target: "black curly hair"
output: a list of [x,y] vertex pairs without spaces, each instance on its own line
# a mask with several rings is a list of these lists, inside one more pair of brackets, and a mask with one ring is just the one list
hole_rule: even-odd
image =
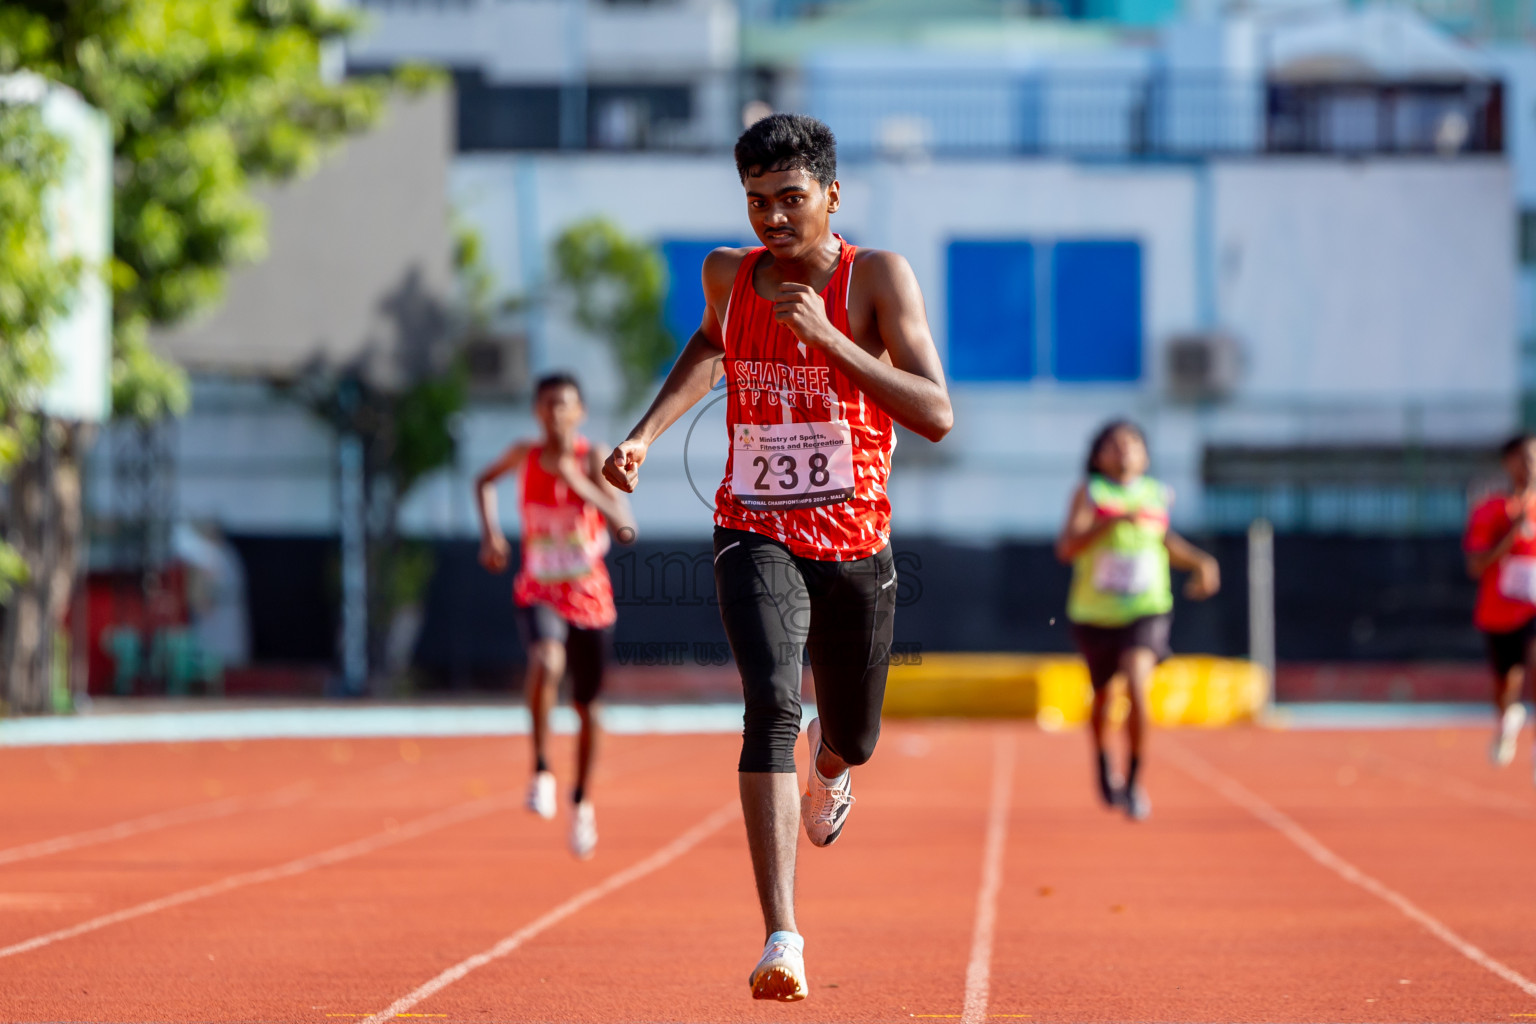
[[1504,442],[1499,451],[1501,459],[1506,458],[1516,453],[1521,448],[1532,441],[1536,441],[1536,434],[1525,432],[1514,436]]
[[768,172],[803,169],[825,188],[835,180],[837,169],[836,140],[830,128],[818,119],[802,114],[776,113],[760,119],[742,133],[735,144],[734,153],[740,179],[744,182],[747,177]]
[[1134,434],[1146,448],[1145,434],[1137,424],[1127,419],[1117,419],[1104,424],[1094,436],[1089,445],[1086,470],[1089,475],[1104,475],[1098,464],[1098,459],[1101,449],[1113,434],[1120,430],[1127,430]]
[[579,383],[575,376],[568,372],[560,371],[545,375],[536,382],[534,392],[536,398],[542,395],[545,391],[561,387],[569,387],[574,390],[578,399],[584,402],[584,397]]

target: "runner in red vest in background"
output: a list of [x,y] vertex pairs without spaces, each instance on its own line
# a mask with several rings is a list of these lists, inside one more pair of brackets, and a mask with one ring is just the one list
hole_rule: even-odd
[[563,374],[544,377],[535,388],[535,412],[544,432],[540,442],[518,441],[477,477],[476,488],[482,532],[481,563],[493,573],[506,570],[511,549],[499,526],[494,484],[502,475],[522,469],[522,561],[512,587],[517,620],[528,658],[526,690],[532,723],[534,774],[528,794],[528,809],[548,820],[556,814],[556,783],[547,761],[548,714],[561,676],[569,669],[573,701],[581,721],[575,783],[572,794],[571,850],[580,858],[591,857],[598,838],[589,787],[599,730],[594,705],[600,693],[611,630],[616,618],[612,587],[604,561],[610,528],[622,543],[632,543],[637,533],[625,499],[603,479],[601,455],[577,430],[586,413],[576,379]]
[[1501,449],[1502,462],[1510,483],[1510,491],[1488,497],[1471,512],[1465,538],[1468,573],[1480,582],[1473,622],[1486,635],[1489,657],[1495,676],[1494,701],[1500,720],[1490,755],[1496,765],[1511,764],[1527,713],[1521,701],[1524,680],[1536,677],[1536,436],[1526,434],[1510,439]]
[[[850,768],[870,759],[878,737],[896,598],[887,483],[895,442],[894,421],[936,442],[950,430],[953,414],[917,281],[905,259],[892,253],[853,247],[831,232],[830,217],[840,204],[834,137],[826,125],[806,116],[779,114],[758,121],[737,140],[735,158],[758,248],[714,250],[702,268],[706,310],[649,411],[604,465],[610,481],[633,491],[650,444],[725,376],[730,455],[715,501],[714,566],[722,620],[744,686],[745,710],[739,784],[767,943],[748,980],[755,999],[797,1000],[807,993],[803,949],[794,914],[794,879],[798,825],[816,847],[838,839],[853,803]],[[809,653],[819,717],[806,729],[811,763],[803,799],[797,792],[795,747],[801,724],[801,654]]]

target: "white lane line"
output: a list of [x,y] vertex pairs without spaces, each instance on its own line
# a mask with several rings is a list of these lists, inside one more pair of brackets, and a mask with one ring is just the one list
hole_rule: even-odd
[[618,872],[567,900],[523,928],[501,940],[493,946],[454,965],[413,991],[399,998],[384,1010],[367,1018],[360,1024],[378,1024],[406,1014],[424,1000],[460,980],[475,970],[511,953],[540,934],[605,896],[672,863],[739,815],[739,803],[733,800],[645,859]]
[[1471,784],[1448,774],[1438,774],[1417,764],[1392,755],[1370,752],[1361,760],[1368,766],[1378,766],[1383,770],[1382,774],[1392,776],[1415,785],[1434,790],[1463,803],[1503,812],[1527,819],[1536,816],[1536,805],[1508,794]]
[[[278,739],[346,739],[414,737],[509,736],[529,733],[527,708],[500,705],[410,706],[396,707],[334,707],[155,712],[0,719],[0,748],[66,745]],[[604,711],[605,731],[624,735],[740,733],[742,708],[739,701],[706,704],[610,705]],[[556,734],[573,734],[579,729],[579,716],[568,706],[552,712],[551,725]]]
[[1536,983],[1481,950],[1404,896],[1357,868],[1324,845],[1289,817],[1195,754],[1164,739],[1162,748],[1168,758],[1189,774],[1277,830],[1316,862],[1387,903],[1471,961],[1518,988],[1529,996],[1536,997]]
[[993,944],[998,896],[1002,881],[1003,860],[1012,792],[1015,740],[1011,731],[999,735],[996,740],[991,796],[972,943],[966,978],[962,1024],[982,1024],[987,1017]]
[[[293,806],[314,795],[318,788],[313,780],[305,780],[262,794],[226,798],[209,803],[155,813],[144,817],[7,849],[0,850],[0,866],[117,840],[177,825],[220,819],[245,810],[275,810]],[[373,767],[344,776],[339,781],[340,785],[393,780],[422,771],[422,762],[418,759]],[[429,767],[435,769],[485,755],[485,750],[471,749],[445,754],[434,754]],[[490,753],[493,761],[508,758],[510,753],[499,749]]]
[[506,793],[459,805],[337,847],[271,867],[242,873],[97,917],[75,925],[0,948],[0,959],[35,950],[116,924],[246,887],[291,877],[362,856],[401,842],[521,803],[520,794]]
[[177,825],[213,820],[233,815],[245,809],[286,807],[301,801],[313,790],[313,783],[302,782],[259,796],[233,797],[207,803],[160,812],[110,825],[0,850],[0,866],[109,842]]

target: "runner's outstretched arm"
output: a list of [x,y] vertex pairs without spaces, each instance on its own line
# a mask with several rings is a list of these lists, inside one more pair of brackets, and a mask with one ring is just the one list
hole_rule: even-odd
[[485,568],[493,572],[501,572],[506,568],[511,549],[499,525],[495,482],[501,477],[520,468],[530,449],[528,442],[518,442],[507,449],[502,455],[479,474],[476,480],[476,504],[481,526],[481,544],[480,561]]
[[942,368],[929,328],[920,287],[906,259],[895,253],[874,250],[856,264],[859,274],[859,293],[871,295],[877,328],[888,361],[866,350],[836,329],[828,318],[822,298],[809,284],[783,283],[775,301],[775,319],[789,327],[804,344],[817,347],[897,422],[936,443],[953,428],[953,413]]
[[1192,576],[1185,587],[1186,596],[1194,600],[1204,600],[1220,590],[1220,577],[1219,564],[1214,557],[1193,545],[1171,530],[1165,536],[1164,541],[1169,553],[1170,564],[1175,568],[1191,572]]
[[1124,515],[1098,517],[1088,495],[1086,485],[1079,485],[1073,495],[1067,518],[1055,544],[1055,554],[1060,562],[1069,563],[1116,525],[1131,518]]
[[1479,581],[1486,571],[1509,554],[1527,521],[1529,516],[1528,511],[1522,506],[1520,512],[1512,518],[1510,527],[1497,544],[1487,550],[1467,552],[1467,569],[1470,577]]
[[605,479],[603,472],[604,458],[595,446],[589,450],[585,465],[570,467],[562,466],[562,477],[575,493],[598,510],[604,517],[611,533],[623,544],[633,544],[638,536],[637,525],[626,498]]
[[693,335],[669,373],[653,403],[625,440],[613,450],[603,465],[605,479],[624,492],[633,492],[638,478],[638,471],[646,456],[649,445],[704,396],[720,375],[723,350],[707,338],[701,329]]
[[717,307],[723,308],[728,300],[737,267],[745,250],[716,249],[706,259],[701,273],[706,301],[701,324],[684,347],[652,404],[624,441],[612,451],[602,468],[604,478],[622,491],[632,493],[650,444],[709,392],[723,372],[724,339]]

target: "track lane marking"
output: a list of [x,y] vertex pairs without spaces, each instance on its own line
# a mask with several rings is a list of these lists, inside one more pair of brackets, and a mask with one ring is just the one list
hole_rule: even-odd
[[142,817],[5,849],[0,849],[0,866],[97,845],[178,825],[215,820],[250,809],[279,808],[296,804],[313,792],[314,784],[306,781],[287,786],[263,795],[225,798],[221,800],[153,813]]
[[1486,953],[1399,893],[1359,869],[1323,844],[1288,816],[1194,753],[1164,739],[1163,747],[1169,760],[1198,781],[1202,782],[1280,833],[1315,861],[1351,883],[1384,901],[1465,957],[1536,999],[1536,983]]
[[475,970],[508,955],[529,941],[607,895],[672,863],[740,815],[739,802],[733,799],[673,840],[644,859],[611,875],[603,881],[571,897],[521,929],[504,938],[486,950],[469,957],[446,969],[418,988],[396,1000],[385,1009],[367,1018],[362,1024],[379,1024],[403,1016],[423,1001],[460,980]]
[[[436,754],[430,765],[424,768],[420,760],[371,766],[344,774],[323,787],[311,779],[302,780],[263,794],[229,797],[211,802],[157,812],[138,818],[0,850],[0,866],[115,841],[183,824],[202,823],[232,816],[243,811],[284,809],[298,804],[313,796],[338,793],[353,785],[391,780],[425,771],[435,774],[445,766],[456,768],[462,762],[483,755],[483,748]],[[496,748],[491,759],[502,760],[506,754]]]
[[1414,762],[1385,753],[1368,751],[1359,759],[1365,766],[1381,769],[1381,776],[1395,778],[1437,792],[1466,804],[1503,812],[1528,820],[1536,815],[1536,807],[1530,802],[1496,790],[1479,786],[1452,775],[1440,775]]
[[120,923],[250,886],[292,877],[359,857],[449,826],[471,820],[521,803],[521,794],[509,792],[458,805],[336,847],[270,867],[241,873],[93,918],[81,923],[0,948],[0,959],[32,951]]
[[961,1019],[963,1024],[981,1024],[987,1017],[991,966],[998,897],[1002,881],[1003,862],[1014,775],[1015,737],[1010,731],[999,734],[995,740],[993,775],[982,864],[981,881],[978,892],[970,956],[966,972],[965,997]]

